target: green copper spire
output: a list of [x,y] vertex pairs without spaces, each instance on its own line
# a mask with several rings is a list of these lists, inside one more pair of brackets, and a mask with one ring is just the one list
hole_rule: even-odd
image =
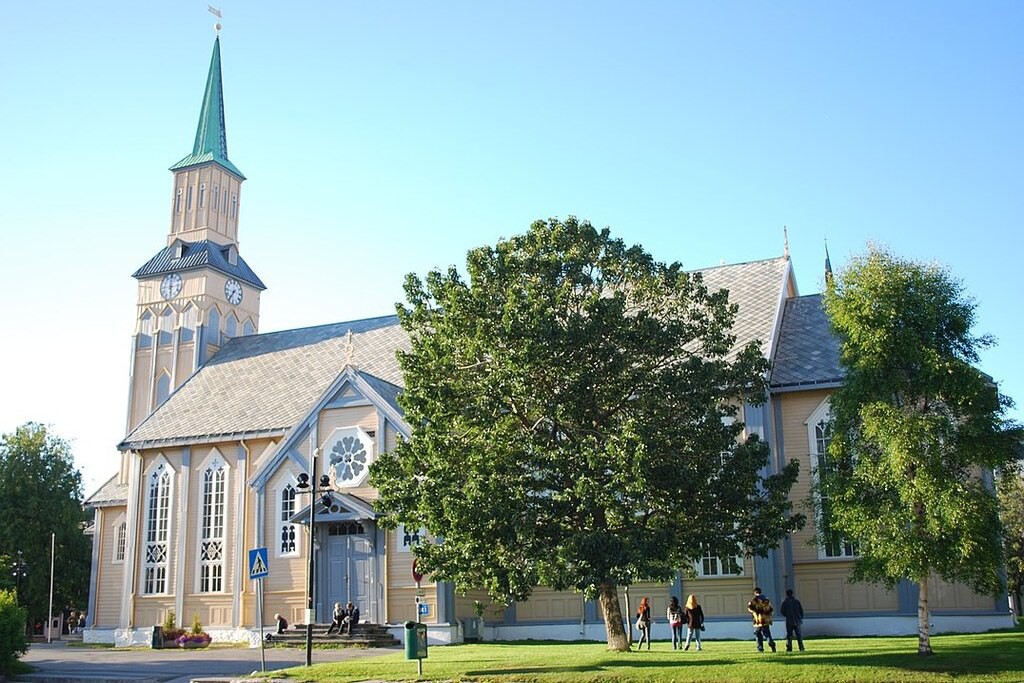
[[169,168],[173,171],[186,168],[209,162],[215,162],[244,180],[245,176],[228,160],[224,116],[224,102],[222,84],[219,35],[215,42],[199,119],[193,152]]

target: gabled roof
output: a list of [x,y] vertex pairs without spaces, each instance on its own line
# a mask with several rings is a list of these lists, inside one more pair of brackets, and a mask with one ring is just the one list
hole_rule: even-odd
[[773,368],[769,385],[775,390],[836,386],[843,381],[844,375],[840,360],[838,339],[833,335],[823,307],[820,293],[786,300],[777,350],[773,359]]
[[175,243],[166,247],[133,273],[133,277],[140,279],[172,272],[180,272],[205,267],[211,267],[229,276],[245,282],[258,289],[265,291],[266,287],[241,256],[237,256],[235,265],[230,262],[227,254],[232,245],[221,245],[208,239],[196,242],[181,242],[184,251],[179,258],[175,258],[177,250]]
[[733,359],[740,349],[753,341],[759,341],[763,353],[770,357],[780,307],[785,296],[791,272],[789,259],[785,257],[727,265],[692,271],[701,274],[705,285],[711,291],[726,289],[729,293],[729,301],[739,306],[732,330],[737,339],[729,358]]
[[127,504],[128,484],[117,484],[117,474],[106,482],[84,502],[85,506],[94,508],[101,507],[107,507],[123,505]]
[[228,160],[226,138],[219,37],[215,41],[194,144],[193,152],[170,167],[174,171],[211,162],[215,162],[244,181],[245,175]]
[[381,317],[237,338],[231,340],[128,436],[119,446],[122,450],[286,434],[300,421],[332,385],[346,367],[356,367],[358,375],[389,396],[395,396],[402,381],[396,354],[398,349],[408,349],[408,337],[398,324],[396,316]]

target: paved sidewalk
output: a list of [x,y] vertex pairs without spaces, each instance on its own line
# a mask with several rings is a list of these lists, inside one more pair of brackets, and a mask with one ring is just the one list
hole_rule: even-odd
[[[168,649],[164,650],[70,647],[59,641],[50,644],[33,643],[23,661],[37,669],[34,673],[21,676],[13,680],[37,683],[97,683],[101,681],[113,683],[185,683],[199,678],[223,680],[247,675],[260,669],[260,649],[236,648],[214,648],[190,650]],[[399,651],[395,648],[348,648],[313,650],[313,663],[333,662],[359,657],[372,657]],[[267,671],[304,664],[305,650],[286,648],[268,648],[266,652]]]

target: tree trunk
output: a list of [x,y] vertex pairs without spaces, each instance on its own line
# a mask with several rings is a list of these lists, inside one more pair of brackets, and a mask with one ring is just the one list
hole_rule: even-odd
[[630,649],[623,626],[622,616],[617,596],[617,587],[609,581],[605,581],[600,585],[599,594],[599,599],[606,628],[608,649],[615,651],[626,651]]
[[919,656],[928,656],[932,654],[930,644],[929,621],[928,596],[928,586],[927,577],[919,582],[918,625],[918,634],[919,638],[918,647],[918,652]]

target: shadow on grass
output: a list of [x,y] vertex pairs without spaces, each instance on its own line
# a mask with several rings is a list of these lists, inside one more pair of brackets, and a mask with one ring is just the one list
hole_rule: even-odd
[[486,676],[537,675],[567,673],[591,673],[606,672],[617,668],[640,669],[648,668],[665,669],[685,668],[692,666],[709,666],[726,665],[735,663],[729,660],[720,660],[704,659],[692,662],[680,661],[676,662],[654,661],[646,661],[633,658],[624,658],[620,660],[602,662],[597,665],[552,666],[512,667],[506,668],[499,666],[483,669],[466,671],[464,676],[471,677]]
[[810,652],[788,654],[771,660],[784,666],[817,665],[826,666],[875,667],[914,672],[944,674],[952,676],[971,674],[994,674],[1020,671],[1024,680],[1024,642],[1004,642],[997,646],[990,646],[979,651],[978,647],[961,647],[944,645],[930,656],[920,656],[914,651],[839,654],[835,653],[814,654]]

